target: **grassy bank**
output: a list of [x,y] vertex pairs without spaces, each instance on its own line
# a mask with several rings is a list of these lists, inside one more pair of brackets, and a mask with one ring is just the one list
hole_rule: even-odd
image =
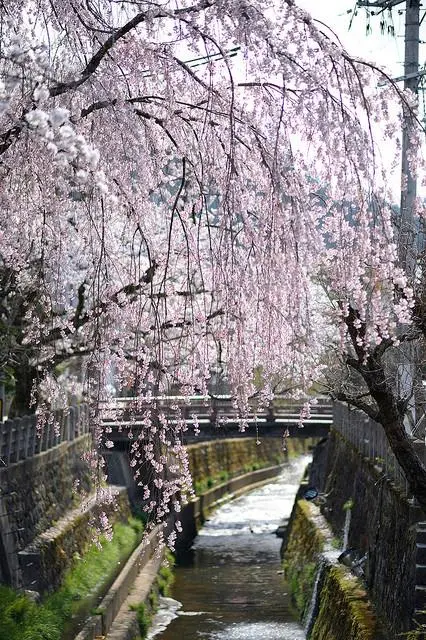
[[40,603],[33,602],[26,596],[6,587],[0,586],[0,640],[60,640],[72,619],[77,620],[79,616],[87,613],[87,603],[96,602],[97,597],[103,595],[118,573],[121,567],[142,538],[143,525],[140,520],[132,518],[125,524],[119,523],[114,526],[114,535],[112,541],[100,540],[101,547],[92,544],[82,558],[76,558],[70,570],[66,573],[64,581],[59,590],[43,599]]

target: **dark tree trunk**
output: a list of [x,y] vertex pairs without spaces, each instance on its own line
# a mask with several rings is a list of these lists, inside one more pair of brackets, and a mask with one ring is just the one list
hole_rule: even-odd
[[426,514],[426,467],[415,451],[413,444],[405,430],[403,419],[399,418],[398,420],[381,423],[385,432],[391,448],[406,477],[410,490],[425,514]]
[[31,396],[34,383],[37,379],[37,369],[27,363],[15,368],[15,391],[9,412],[9,417],[11,418],[31,414],[29,413],[34,413],[36,406],[31,404]]
[[411,492],[426,515],[426,466],[417,454],[412,441],[406,431],[404,426],[405,406],[398,403],[398,398],[395,391],[389,384],[381,358],[370,357],[366,368],[360,371],[362,374],[372,396],[376,402],[378,409],[378,414],[375,419],[382,425],[391,448],[406,477]]
[[[417,454],[412,441],[406,432],[404,425],[404,419],[407,402],[398,397],[395,387],[386,372],[386,365],[383,360],[386,350],[392,346],[392,340],[385,340],[370,353],[366,351],[364,344],[366,332],[366,326],[359,313],[356,309],[350,307],[345,320],[355,356],[348,356],[347,363],[363,378],[371,397],[375,402],[376,408],[358,398],[345,397],[346,401],[356,407],[364,410],[369,416],[382,425],[391,448],[407,480],[411,492],[426,516],[426,466]],[[421,314],[422,323],[420,327],[426,338],[426,326],[423,322],[424,313]]]

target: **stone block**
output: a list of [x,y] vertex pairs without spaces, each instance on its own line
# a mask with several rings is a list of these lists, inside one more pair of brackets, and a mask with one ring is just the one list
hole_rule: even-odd
[[420,565],[426,565],[426,544],[416,542],[416,563]]
[[415,590],[415,603],[414,601],[416,611],[426,611],[426,586],[422,586],[416,585]]
[[426,545],[426,524],[422,522],[418,524],[416,528],[416,541],[417,543]]
[[18,558],[22,577],[22,581],[24,588],[33,591],[40,591],[41,561],[40,553],[36,552],[20,551],[18,554]]
[[422,586],[426,586],[426,565],[424,565],[416,564],[416,569],[415,573],[416,585]]

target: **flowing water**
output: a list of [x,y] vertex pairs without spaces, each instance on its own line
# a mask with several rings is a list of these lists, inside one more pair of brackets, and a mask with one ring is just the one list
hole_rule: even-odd
[[281,541],[274,533],[281,520],[289,516],[301,476],[309,458],[305,457],[290,464],[276,481],[255,490],[219,508],[200,531],[189,554],[175,569],[176,578],[171,598],[161,599],[161,605],[148,638],[159,640],[301,640],[305,638],[304,631],[296,620],[296,614],[291,605],[288,590],[281,571],[279,554]]

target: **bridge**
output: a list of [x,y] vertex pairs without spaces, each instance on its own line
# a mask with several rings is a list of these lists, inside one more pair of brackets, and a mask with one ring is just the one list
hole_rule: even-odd
[[104,424],[111,429],[110,438],[114,443],[127,440],[130,432],[132,439],[143,427],[144,412],[149,411],[153,417],[162,415],[167,424],[180,426],[185,443],[218,438],[237,437],[281,437],[287,430],[290,437],[307,438],[321,438],[327,435],[333,419],[333,406],[329,398],[322,398],[310,406],[310,416],[301,420],[301,405],[278,396],[268,409],[253,410],[243,419],[239,418],[230,395],[187,396],[169,395],[156,397],[144,406],[139,403],[137,399],[124,397],[115,399],[113,404],[104,408]]

